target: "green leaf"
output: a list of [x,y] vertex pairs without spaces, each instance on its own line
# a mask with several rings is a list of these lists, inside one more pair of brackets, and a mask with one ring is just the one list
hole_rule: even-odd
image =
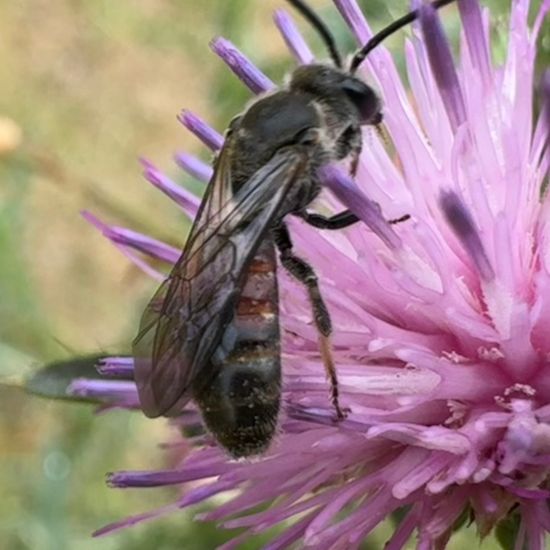
[[77,357],[52,363],[39,370],[27,379],[25,388],[28,392],[47,398],[93,403],[98,401],[92,399],[75,396],[67,393],[67,389],[73,381],[79,378],[84,378],[98,380],[107,380],[111,378],[100,375],[95,368],[99,360],[106,355],[91,355],[89,356]]
[[5,385],[18,386],[22,386],[26,377],[31,371],[31,366],[36,362],[36,358],[31,356],[16,348],[4,342],[0,341],[0,383]]
[[505,519],[499,522],[496,528],[496,538],[503,550],[511,550],[515,548],[515,543],[520,525],[520,515],[516,513],[511,515],[510,515]]

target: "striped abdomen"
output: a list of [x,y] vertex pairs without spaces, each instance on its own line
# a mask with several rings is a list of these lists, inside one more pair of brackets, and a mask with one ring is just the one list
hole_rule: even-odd
[[208,428],[220,443],[235,457],[240,457],[258,454],[267,449],[275,433],[280,404],[281,384],[280,349],[278,314],[278,291],[276,273],[276,260],[273,242],[268,237],[260,246],[245,275],[243,287],[235,308],[233,319],[226,329],[220,345],[211,359],[211,368],[216,373],[211,383],[195,394],[195,399],[201,410],[203,418]]

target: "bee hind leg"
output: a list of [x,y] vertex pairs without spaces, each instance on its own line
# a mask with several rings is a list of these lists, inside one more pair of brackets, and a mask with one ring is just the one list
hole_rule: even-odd
[[330,337],[332,330],[330,315],[320,292],[317,277],[312,267],[302,259],[294,255],[292,251],[292,242],[286,225],[282,222],[274,231],[274,240],[280,254],[280,259],[283,266],[294,278],[306,287],[313,310],[313,319],[319,335],[320,351],[325,370],[331,386],[331,401],[335,409],[338,421],[346,418],[346,411],[341,408],[339,401],[339,390],[336,370],[331,348]]

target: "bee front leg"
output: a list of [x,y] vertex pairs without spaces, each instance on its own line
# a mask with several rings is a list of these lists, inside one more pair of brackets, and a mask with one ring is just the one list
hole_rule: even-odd
[[354,224],[359,221],[359,218],[354,214],[348,210],[344,211],[332,216],[328,217],[315,213],[311,213],[304,210],[296,214],[309,224],[320,229],[335,230],[342,229]]
[[358,147],[354,148],[350,154],[350,175],[355,179],[357,172],[360,158],[360,154],[362,149],[361,143],[359,143]]
[[[359,218],[354,214],[348,210],[339,213],[329,217],[324,216],[320,214],[308,212],[304,210],[296,214],[309,224],[317,228],[331,230],[336,230],[348,227],[359,221]],[[387,223],[392,224],[397,224],[409,220],[411,216],[407,214],[398,218],[387,220]]]
[[345,411],[340,407],[338,381],[330,343],[330,337],[332,330],[330,315],[320,292],[317,277],[312,267],[302,259],[294,255],[292,251],[292,242],[286,225],[282,222],[274,231],[274,240],[280,254],[280,259],[283,266],[292,276],[306,287],[312,306],[314,322],[319,334],[320,350],[326,373],[331,385],[331,400],[336,412],[337,420],[343,420],[346,416]]

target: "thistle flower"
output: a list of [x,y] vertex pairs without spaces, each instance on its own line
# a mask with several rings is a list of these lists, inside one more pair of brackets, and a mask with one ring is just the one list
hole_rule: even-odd
[[[367,131],[355,183],[332,167],[324,173],[331,191],[366,222],[340,232],[321,232],[291,218],[289,223],[296,249],[315,265],[335,326],[333,343],[343,404],[351,410],[346,420],[335,424],[306,295],[284,272],[280,272],[285,407],[280,422],[280,434],[269,452],[254,462],[230,461],[206,434],[193,437],[194,448],[173,470],[111,473],[109,483],[116,487],[184,486],[180,500],[164,508],[124,520],[100,530],[101,534],[189,506],[231,490],[230,497],[200,519],[219,521],[225,528],[247,528],[223,548],[235,548],[247,537],[290,519],[290,525],[266,547],[272,550],[297,542],[317,549],[356,548],[377,525],[394,512],[401,511],[404,517],[386,545],[387,550],[400,550],[415,531],[420,549],[444,548],[458,519],[468,511],[482,536],[513,512],[520,517],[515,546],[543,550],[545,533],[550,530],[550,310],[550,213],[544,189],[550,163],[550,71],[543,76],[541,113],[536,119],[533,106],[536,41],[550,2],[544,1],[531,28],[527,21],[529,0],[512,2],[508,48],[503,66],[495,66],[490,56],[489,13],[474,0],[458,0],[462,27],[459,62],[455,64],[435,10],[421,5],[421,19],[404,47],[410,95],[401,81],[389,52],[379,46],[359,70],[376,84],[384,103],[384,120],[393,145],[392,154],[377,134]],[[151,238],[123,228],[109,226],[89,214],[85,216],[138,265],[155,278],[163,279],[136,251],[171,265],[180,252]],[[77,380],[71,392],[132,408],[140,407],[133,382]],[[212,48],[256,94],[274,85],[226,40],[216,39]],[[192,218],[200,200],[168,179],[150,163],[144,163],[146,177]],[[313,56],[286,12],[276,12],[276,23],[300,63],[312,62]],[[364,44],[372,34],[354,0],[334,0],[359,42]],[[212,151],[222,147],[223,138],[192,113],[183,112],[179,120]],[[202,181],[209,181],[211,168],[183,152],[175,157],[179,166]],[[107,358],[99,369],[114,376],[132,373],[131,358]],[[185,429],[199,424],[198,414],[192,407],[174,422]],[[413,219],[393,228],[384,223],[380,210],[386,220],[409,212]],[[326,195],[323,207],[336,208],[335,195]]]

